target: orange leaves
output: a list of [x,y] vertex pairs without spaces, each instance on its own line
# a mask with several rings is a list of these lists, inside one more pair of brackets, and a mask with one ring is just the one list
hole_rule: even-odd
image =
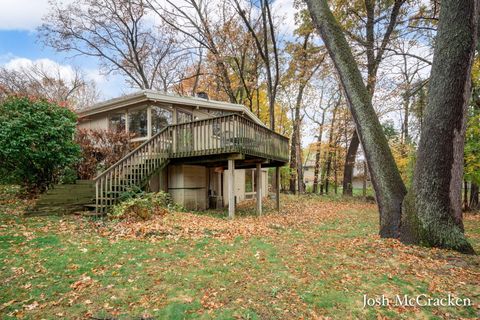
[[76,291],[81,291],[88,287],[89,287],[93,285],[95,281],[90,277],[83,274],[79,280],[70,285],[70,289],[71,288]]
[[[340,219],[343,212],[352,208],[367,209],[374,208],[372,204],[356,203],[327,202],[313,201],[307,198],[300,201],[294,198],[285,202],[280,213],[273,212],[259,217],[254,215],[246,216],[239,216],[232,220],[221,219],[221,216],[217,217],[181,212],[174,213],[161,217],[155,217],[148,221],[135,222],[129,221],[122,221],[107,225],[102,225],[98,228],[100,233],[113,239],[128,238],[147,238],[152,241],[168,238],[177,240],[181,238],[194,239],[209,237],[217,238],[223,240],[232,240],[238,237],[249,238],[253,236],[273,236],[294,228],[304,228],[334,219]],[[245,204],[239,204],[240,209],[245,210]],[[255,202],[248,202],[250,206],[254,207]],[[337,230],[330,230],[331,233]]]

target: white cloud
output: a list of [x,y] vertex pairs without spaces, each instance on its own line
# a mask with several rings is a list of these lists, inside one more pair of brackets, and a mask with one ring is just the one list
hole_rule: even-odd
[[[22,30],[33,31],[42,24],[42,19],[49,11],[49,0],[0,0],[0,30]],[[64,0],[61,2],[67,4],[74,1],[72,0]]]
[[60,64],[50,59],[46,58],[34,60],[23,58],[15,57],[3,65],[8,70],[13,70],[20,71],[23,69],[30,69],[34,66],[47,73],[54,78],[58,73],[61,78],[67,81],[73,80],[75,75],[75,71],[73,67],[69,65]]
[[[45,72],[52,73],[49,75],[56,77],[59,72],[60,77],[68,81],[73,80],[75,73],[75,67],[68,64],[63,64],[47,58],[33,60],[21,57],[12,57],[7,61],[0,61],[0,65],[8,70],[15,70],[19,71],[23,69],[28,69],[35,66]],[[102,75],[98,69],[92,68],[90,69],[81,69],[86,79],[95,82],[96,85],[100,92],[100,99],[105,99],[114,98],[130,91],[123,78],[118,75]]]
[[48,11],[49,6],[48,4],[49,0],[0,0],[0,30],[28,30],[32,31],[42,23],[42,18]]
[[272,11],[279,16],[281,23],[279,26],[281,32],[287,36],[291,36],[296,27],[295,24],[295,14],[297,11],[293,5],[294,0],[275,0],[272,5]]

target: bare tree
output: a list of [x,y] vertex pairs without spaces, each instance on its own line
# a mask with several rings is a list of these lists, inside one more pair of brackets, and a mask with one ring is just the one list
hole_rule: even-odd
[[[212,13],[212,4],[207,1],[195,0],[181,0],[175,1],[167,0],[163,1],[153,0],[145,0],[148,5],[157,15],[163,21],[169,26],[193,42],[197,46],[204,48],[212,55],[221,81],[219,82],[224,92],[228,95],[230,102],[236,103],[237,101],[230,78],[225,56],[219,47],[221,39],[216,34],[216,30],[222,27],[223,23],[222,19],[215,20]],[[223,15],[216,15],[221,17]]]
[[320,68],[326,55],[322,48],[314,43],[315,40],[314,27],[310,18],[306,10],[301,10],[297,16],[297,28],[294,33],[297,37],[297,42],[288,42],[286,50],[291,57],[288,70],[285,73],[283,81],[284,85],[293,86],[297,91],[294,107],[292,111],[293,130],[291,142],[290,171],[291,169],[290,182],[290,192],[295,193],[297,189],[300,194],[304,192],[304,185],[302,161],[301,140],[301,131],[303,115],[301,115],[301,110],[303,106],[303,99],[304,93],[311,79],[317,72]]
[[56,1],[51,3],[50,11],[44,18],[44,24],[39,28],[40,36],[45,44],[59,51],[98,58],[105,74],[116,73],[123,75],[132,86],[144,89],[151,89],[163,81],[159,81],[160,72],[172,64],[172,57],[179,54],[175,36],[171,29],[165,25],[155,25],[147,17],[148,12],[145,1],[103,0],[80,0],[67,5]]
[[[247,9],[243,8],[238,0],[233,0],[236,9],[254,40],[254,44],[263,62],[265,70],[267,91],[269,102],[269,119],[271,129],[275,131],[275,105],[278,89],[280,82],[280,54],[278,46],[278,37],[271,9],[271,0],[260,0],[259,2],[250,1]],[[252,12],[257,2],[260,6],[260,16],[254,16]]]
[[99,94],[94,82],[86,80],[85,77],[79,69],[73,69],[71,73],[66,74],[61,70],[60,66],[55,66],[47,65],[39,61],[13,69],[13,68],[0,67],[0,97],[5,97],[9,95],[18,94],[39,97],[60,103],[66,102],[72,107],[76,109],[81,109],[90,106],[98,100]]

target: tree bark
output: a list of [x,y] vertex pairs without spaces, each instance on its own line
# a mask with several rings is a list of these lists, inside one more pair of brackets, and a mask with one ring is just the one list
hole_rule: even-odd
[[296,158],[296,173],[298,185],[298,193],[304,193],[303,182],[304,184],[303,177],[303,166],[301,150],[301,121],[300,110],[302,103],[304,90],[306,85],[306,83],[301,82],[300,85],[296,101],[295,112],[295,120],[294,118],[296,128],[295,133],[294,139],[296,140],[295,146]]
[[469,206],[472,210],[477,210],[480,208],[479,203],[479,188],[478,184],[472,182],[471,185],[470,197]]
[[364,198],[366,198],[367,182],[368,176],[368,172],[367,165],[365,161],[363,161],[363,177],[362,194]]
[[335,127],[337,111],[341,100],[341,96],[340,96],[334,107],[332,114],[332,118],[330,126],[329,139],[328,144],[328,148],[326,152],[326,157],[325,168],[323,176],[324,180],[325,193],[328,195],[329,193],[329,182],[331,170],[333,155],[335,151],[334,140],[334,127]]
[[317,138],[317,144],[318,144],[315,157],[314,177],[313,184],[313,192],[315,195],[318,191],[319,172],[320,170],[321,150],[321,144],[323,133],[323,129],[325,118],[325,110],[323,110],[322,114],[322,118],[321,122],[319,126],[319,134]]
[[467,104],[471,95],[471,69],[476,43],[479,0],[456,1],[452,0],[442,0],[439,22],[428,94],[428,106],[425,111],[425,121],[419,145],[413,185],[404,202],[404,215],[402,221],[402,241],[406,243],[424,244],[430,246],[452,249],[466,253],[474,253],[463,232],[461,201],[461,188],[463,173],[464,139],[465,137]]
[[[294,120],[293,126],[291,143],[290,148],[290,161],[289,166],[290,170],[289,189],[292,194],[295,194],[296,192],[297,165],[296,164],[298,160],[297,157],[297,145],[296,147],[297,138],[296,140],[297,133],[296,131],[298,130],[297,126],[297,122]],[[295,119],[295,114],[292,109],[292,118]]]
[[468,188],[468,181],[466,180],[464,180],[463,186],[464,184],[463,191],[463,206],[464,206],[463,210],[465,211],[469,211],[470,209],[469,205]]
[[356,156],[358,150],[359,144],[359,139],[357,134],[355,130],[354,130],[347,152],[344,166],[343,189],[342,194],[345,196],[353,196],[353,184],[352,186],[353,178],[353,174]]
[[370,97],[350,48],[343,34],[342,29],[332,14],[326,0],[306,0],[307,4],[313,20],[323,39],[340,77],[356,127],[359,138],[365,152],[376,195],[380,213],[380,236],[385,237],[399,238],[401,214],[401,206],[406,190],[377,116],[371,102]]

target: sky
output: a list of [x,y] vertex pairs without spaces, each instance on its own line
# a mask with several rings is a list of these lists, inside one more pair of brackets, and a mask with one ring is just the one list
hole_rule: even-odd
[[[87,78],[95,81],[100,92],[101,99],[110,99],[132,91],[125,82],[122,77],[113,75],[105,76],[100,73],[97,59],[86,57],[72,57],[72,53],[57,52],[49,47],[45,47],[38,38],[36,30],[42,23],[42,19],[49,11],[49,0],[0,0],[0,44],[0,65],[11,69],[15,69],[30,63],[39,62],[45,65],[59,65],[62,73],[66,78],[70,77],[76,67],[82,69]],[[275,10],[279,15],[285,17],[282,24],[283,33],[287,33],[294,29],[293,8],[293,0],[276,0],[274,4]],[[63,0],[63,4],[74,0]]]

